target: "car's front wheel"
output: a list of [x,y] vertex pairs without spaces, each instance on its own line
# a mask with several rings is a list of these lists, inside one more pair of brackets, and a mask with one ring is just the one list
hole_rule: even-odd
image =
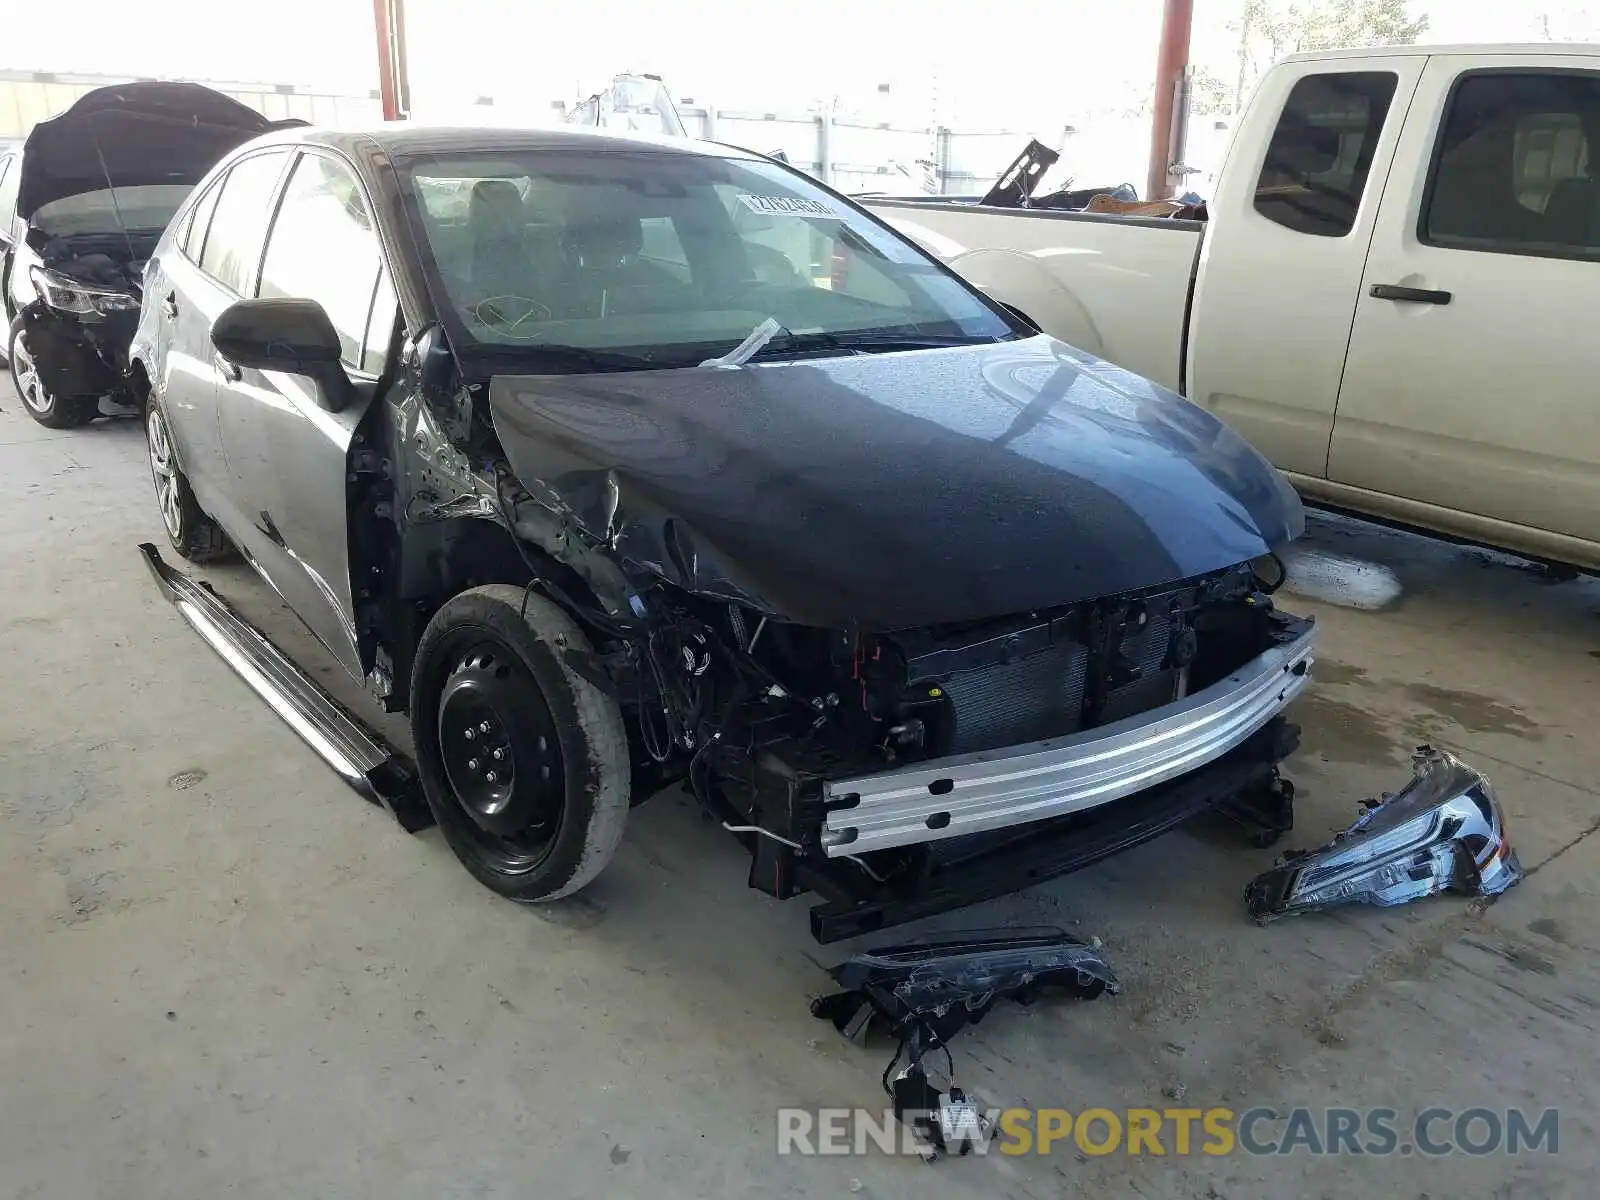
[[146,407],[145,426],[147,445],[158,506],[170,542],[174,549],[187,560],[196,563],[210,562],[227,556],[233,549],[221,527],[201,509],[178,462],[171,433],[160,405],[153,400]]
[[453,597],[432,617],[419,643],[411,681],[411,726],[426,799],[447,841],[464,866],[489,889],[518,902],[550,901],[576,892],[601,872],[620,842],[629,806],[630,769],[625,729],[616,700],[570,667],[568,655],[590,653],[589,641],[569,615],[551,601],[521,587],[488,584]]
[[98,416],[98,398],[93,396],[61,396],[54,393],[41,376],[35,356],[30,346],[24,317],[20,315],[11,323],[8,342],[8,354],[14,385],[27,414],[41,425],[54,429],[69,429],[85,424]]

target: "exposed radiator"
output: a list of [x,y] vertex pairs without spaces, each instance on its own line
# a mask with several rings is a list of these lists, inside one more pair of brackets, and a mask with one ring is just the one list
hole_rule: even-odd
[[1172,623],[1166,612],[1151,609],[1143,629],[1130,629],[1125,633],[1122,647],[1124,655],[1140,672],[1137,679],[1112,690],[1107,694],[1101,716],[1105,723],[1164,705],[1178,697],[1179,673],[1175,670],[1162,670],[1172,643]]
[[[956,673],[943,683],[953,714],[953,734],[947,754],[1001,748],[1075,732],[1082,728],[1089,652],[1084,645],[1064,640],[1018,660]],[[1106,694],[1099,710],[1098,725],[1165,705],[1181,696],[1182,673],[1167,664],[1174,633],[1169,607],[1173,596],[1164,596],[1146,608],[1144,625],[1126,628],[1121,651],[1138,676]],[[1179,593],[1184,603],[1193,597]]]
[[1087,670],[1087,650],[1080,644],[1063,641],[1041,652],[1013,662],[961,672],[942,685],[951,702],[954,719],[954,734],[949,754],[1003,747],[1073,732],[1080,728]]

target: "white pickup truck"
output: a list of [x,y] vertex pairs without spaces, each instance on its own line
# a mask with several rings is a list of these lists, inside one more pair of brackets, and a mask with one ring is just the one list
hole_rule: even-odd
[[1403,47],[1294,56],[1269,71],[1239,124],[1203,219],[1179,220],[991,207],[940,199],[862,198],[867,207],[1048,332],[1191,397],[1235,426],[1316,501],[1591,569],[1600,568],[1600,335],[1592,323],[1600,306],[1600,46]]

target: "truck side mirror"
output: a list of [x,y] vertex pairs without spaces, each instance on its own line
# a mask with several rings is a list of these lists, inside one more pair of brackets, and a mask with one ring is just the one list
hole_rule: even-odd
[[340,360],[342,352],[338,336],[324,308],[314,300],[293,298],[243,299],[226,308],[215,320],[210,334],[214,345],[223,357],[240,367],[302,375],[316,382],[318,404],[333,413],[346,407],[354,391]]

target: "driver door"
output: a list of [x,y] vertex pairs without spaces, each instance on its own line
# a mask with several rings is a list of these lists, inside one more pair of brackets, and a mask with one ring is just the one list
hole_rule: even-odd
[[326,153],[305,149],[293,165],[268,234],[255,296],[310,298],[322,304],[340,337],[344,367],[355,386],[356,399],[336,413],[324,408],[317,384],[304,376],[234,367],[221,378],[221,432],[243,509],[251,523],[251,553],[261,571],[317,637],[359,679],[363,674],[355,626],[348,537],[347,458],[356,430],[374,396],[395,323],[397,306],[364,188],[349,164]]

